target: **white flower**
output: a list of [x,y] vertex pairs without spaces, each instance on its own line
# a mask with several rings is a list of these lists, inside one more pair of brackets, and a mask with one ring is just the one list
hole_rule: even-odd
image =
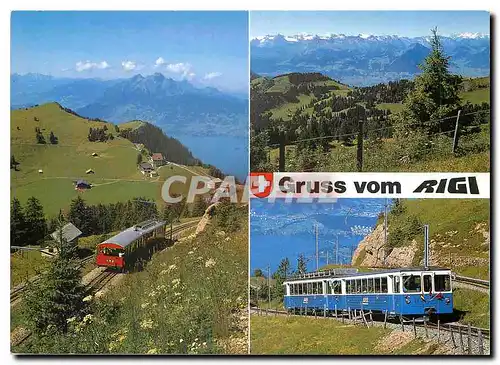
[[92,300],[93,295],[92,297],[92,295],[90,295],[86,296],[84,299],[83,297],[83,302],[87,302],[91,300]]
[[194,253],[194,251],[189,251],[188,254],[190,255]]
[[91,314],[87,314],[83,319],[83,322],[90,322],[93,316]]
[[76,317],[74,316],[72,317],[67,319],[67,323],[71,323],[75,321],[76,319]]
[[148,320],[144,320],[140,323],[140,327],[143,328],[147,328],[151,329],[153,326],[153,321],[149,319]]
[[216,262],[213,258],[211,258],[205,262],[205,267],[211,267],[215,266]]
[[148,307],[150,303],[148,302],[143,303],[141,304],[141,308],[143,309]]
[[147,354],[158,354],[158,350],[155,348],[149,350],[148,349]]
[[181,343],[184,341],[182,338],[178,341]]

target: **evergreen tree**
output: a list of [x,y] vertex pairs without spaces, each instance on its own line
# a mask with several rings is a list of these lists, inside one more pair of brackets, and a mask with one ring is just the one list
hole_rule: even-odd
[[56,144],[58,143],[58,139],[54,134],[51,130],[49,138],[51,144]]
[[89,210],[84,200],[79,196],[72,200],[70,206],[68,216],[68,220],[78,228],[84,235],[88,235],[92,233],[92,218]]
[[10,168],[12,169],[13,167],[15,171],[19,171],[17,169],[17,167],[19,164],[19,162],[17,162],[13,154],[11,157],[10,164]]
[[138,166],[141,162],[142,164],[143,158],[143,157],[141,153],[138,153],[136,163]]
[[449,57],[445,55],[436,27],[432,31],[431,44],[432,50],[420,66],[422,73],[415,78],[413,88],[408,94],[403,103],[404,107],[398,122],[398,127],[399,131],[404,133],[410,129],[416,129],[428,134],[449,130],[453,126],[455,122],[452,118],[442,121],[437,119],[456,115],[461,106],[459,91],[460,85],[462,80],[460,76],[449,73]]
[[77,259],[77,246],[65,240],[62,233],[62,228],[64,224],[60,216],[58,229],[59,239],[55,241],[58,254],[51,264],[46,273],[42,274],[41,278],[29,287],[26,292],[25,301],[25,312],[33,331],[38,335],[48,335],[56,333],[65,333],[68,328],[68,320],[73,317],[79,319],[85,314],[86,306],[83,300],[85,295],[85,289],[81,283],[81,274],[78,260]]
[[291,268],[290,263],[288,258],[286,258],[281,260],[277,270],[272,276],[275,281],[275,286],[274,291],[275,295],[278,299],[282,299],[284,295],[284,288],[283,284],[287,277],[291,276]]
[[192,212],[192,216],[195,217],[199,217],[204,215],[206,208],[207,210],[208,205],[204,197],[203,196],[198,194],[195,198],[193,205]]
[[254,277],[263,277],[263,273],[261,269],[258,268],[254,270]]
[[10,216],[10,224],[11,238],[10,242],[11,246],[22,246],[25,244],[24,237],[26,233],[26,224],[24,215],[20,201],[16,198],[13,198],[11,205]]
[[27,245],[35,245],[40,244],[43,240],[47,233],[47,226],[45,217],[42,206],[38,199],[34,197],[30,197],[27,201],[24,211],[25,220],[27,229],[25,236],[25,241]]
[[297,260],[297,268],[296,273],[300,275],[303,274],[305,274],[307,271],[307,260],[304,256],[303,254],[300,254]]

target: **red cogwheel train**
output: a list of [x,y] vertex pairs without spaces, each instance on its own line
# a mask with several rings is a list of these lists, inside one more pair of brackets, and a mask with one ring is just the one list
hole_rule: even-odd
[[97,266],[113,268],[123,271],[127,265],[131,254],[139,247],[144,245],[152,238],[164,236],[167,222],[155,220],[147,220],[124,230],[96,246],[96,262]]

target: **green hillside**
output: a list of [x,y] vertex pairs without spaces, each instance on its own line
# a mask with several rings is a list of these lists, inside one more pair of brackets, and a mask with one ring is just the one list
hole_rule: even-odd
[[[161,201],[161,183],[165,178],[174,174],[181,174],[189,177],[193,175],[185,169],[175,168],[169,169],[161,168],[161,177],[152,179],[144,176],[137,168],[137,159],[138,151],[132,142],[125,138],[119,137],[113,124],[85,119],[65,110],[56,102],[31,108],[11,111],[11,153],[19,164],[18,171],[11,170],[11,195],[20,199],[22,204],[31,196],[35,196],[41,201],[47,216],[55,216],[60,209],[67,209],[71,200],[79,194],[90,204],[115,202],[130,199],[137,196],[142,196]],[[106,142],[90,142],[87,137],[90,128],[102,128],[107,127],[106,135],[110,137]],[[74,189],[73,180],[84,179],[93,184],[92,189],[79,193]],[[39,128],[47,143],[38,145],[34,128]],[[51,144],[49,140],[51,130],[58,139],[58,144]],[[92,169],[95,174],[86,174],[87,169]],[[177,192],[182,192],[180,184]],[[98,156],[91,156],[94,152]]]

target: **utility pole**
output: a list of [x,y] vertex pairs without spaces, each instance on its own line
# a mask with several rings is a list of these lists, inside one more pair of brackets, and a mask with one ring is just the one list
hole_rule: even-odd
[[429,265],[429,226],[430,225],[426,224],[424,226],[424,268],[427,269],[428,269]]
[[453,141],[452,152],[455,153],[458,146],[459,136],[459,121],[461,110],[459,110],[457,116],[455,128]]
[[319,252],[318,235],[318,226],[316,222],[315,226],[316,232],[316,271],[320,270],[319,269]]
[[386,264],[386,257],[385,252],[387,245],[387,233],[388,217],[388,213],[387,209],[388,205],[387,202],[387,198],[385,199],[384,214],[384,246],[382,252],[383,255],[383,259],[382,263],[384,267]]
[[327,249],[326,254],[326,265],[329,265],[329,252]]
[[268,263],[268,308],[269,310],[271,306],[271,302],[270,285],[270,266]]
[[339,248],[339,244],[338,235],[336,235],[336,252],[335,261],[337,266],[339,263],[338,252]]
[[357,171],[362,172],[363,164],[363,149],[364,129],[364,121],[360,120],[358,125],[359,127],[357,142]]

